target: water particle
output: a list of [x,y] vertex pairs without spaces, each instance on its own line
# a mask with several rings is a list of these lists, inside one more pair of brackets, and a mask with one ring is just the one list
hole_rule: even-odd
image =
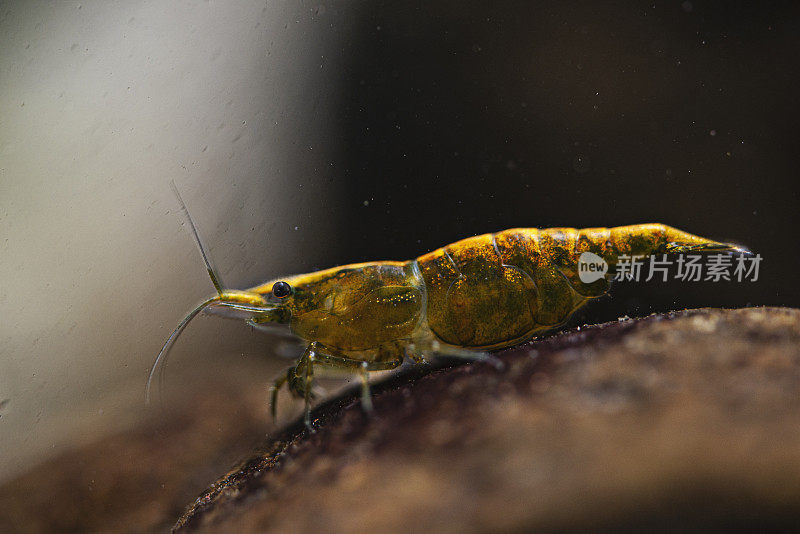
[[589,171],[591,167],[591,162],[589,158],[583,155],[579,155],[574,158],[573,162],[573,166],[574,170],[580,174],[583,174]]

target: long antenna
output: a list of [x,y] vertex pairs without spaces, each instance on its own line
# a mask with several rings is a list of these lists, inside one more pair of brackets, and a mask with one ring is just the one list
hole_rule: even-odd
[[151,388],[151,384],[157,370],[162,361],[160,377],[159,390],[162,390],[161,383],[163,379],[163,370],[166,365],[166,358],[171,348],[189,322],[199,313],[210,304],[219,301],[219,297],[214,297],[205,301],[199,305],[186,316],[171,334],[162,347],[150,370],[146,387],[146,404],[150,404]]
[[218,295],[203,302],[190,312],[173,331],[162,347],[150,370],[146,388],[146,403],[149,405],[152,381],[157,371],[159,371],[159,391],[161,389],[166,361],[169,351],[189,322],[210,304],[220,301],[223,296],[222,284],[216,270],[212,265],[202,244],[198,231],[178,190],[174,180],[170,180],[170,186],[178,201],[191,230],[210,277]]
[[196,227],[182,198],[175,184],[174,180],[170,180],[170,185],[175,195],[188,222],[195,239],[195,242],[199,250],[207,269],[209,275],[216,290],[221,297],[223,293],[223,285],[216,269],[212,266],[207,254],[203,246]]

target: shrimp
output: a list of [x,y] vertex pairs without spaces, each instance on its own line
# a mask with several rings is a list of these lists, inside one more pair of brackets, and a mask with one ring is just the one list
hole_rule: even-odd
[[393,369],[408,359],[419,364],[437,355],[492,361],[489,351],[516,345],[564,324],[580,307],[609,292],[610,273],[587,284],[579,279],[578,257],[589,251],[606,261],[612,270],[621,256],[640,256],[677,252],[748,252],[736,245],[709,240],[662,224],[640,224],[610,228],[519,228],[467,238],[408,261],[380,261],[345,265],[316,272],[279,278],[243,291],[223,289],[203,249],[191,218],[178,194],[217,293],[188,314],[168,338],[151,369],[147,390],[147,400],[154,372],[184,328],[201,310],[245,320],[254,326],[282,323],[308,345],[294,365],[274,382],[271,392],[271,412],[275,417],[278,393],[285,384],[292,395],[305,400],[305,425],[311,429],[311,402],[315,368],[344,370],[361,377],[361,403],[366,412],[371,410],[368,376],[370,372]]

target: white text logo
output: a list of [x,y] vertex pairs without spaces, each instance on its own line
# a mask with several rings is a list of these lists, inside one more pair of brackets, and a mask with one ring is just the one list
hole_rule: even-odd
[[578,272],[581,282],[588,284],[603,278],[608,271],[608,264],[602,257],[590,252],[583,252],[580,256],[578,262]]

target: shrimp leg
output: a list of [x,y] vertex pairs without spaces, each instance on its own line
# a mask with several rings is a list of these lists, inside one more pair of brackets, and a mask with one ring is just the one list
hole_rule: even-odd
[[274,417],[276,410],[277,395],[280,388],[286,383],[293,396],[305,398],[305,413],[304,420],[307,427],[312,428],[310,415],[314,366],[320,366],[324,368],[350,371],[358,374],[361,380],[361,401],[364,409],[368,414],[372,409],[368,378],[367,373],[373,371],[388,370],[398,367],[402,362],[402,356],[392,359],[384,359],[390,356],[382,353],[382,360],[369,362],[350,358],[318,342],[311,342],[303,353],[295,367],[289,369],[285,375],[275,381],[271,393],[271,409]]
[[419,362],[432,361],[437,358],[449,358],[462,360],[471,362],[482,361],[490,364],[499,370],[503,369],[504,365],[500,359],[488,352],[460,347],[441,343],[435,339],[426,337],[416,339],[410,348],[412,352],[418,352],[419,356],[415,357],[411,356],[412,360]]
[[279,391],[288,380],[288,374],[294,371],[294,368],[290,368],[288,371],[275,380],[270,390],[270,394],[271,398],[270,403],[270,409],[273,420],[273,422],[276,418],[277,406],[277,398]]

